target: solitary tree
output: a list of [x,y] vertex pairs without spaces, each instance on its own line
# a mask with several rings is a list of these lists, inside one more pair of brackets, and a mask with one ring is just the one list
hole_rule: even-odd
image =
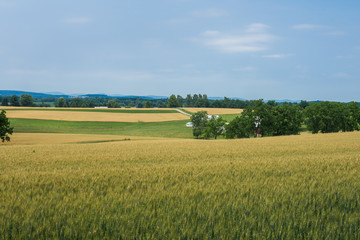
[[5,141],[10,141],[10,139],[9,135],[12,135],[13,131],[13,127],[10,127],[10,123],[7,117],[6,116],[6,111],[2,110],[0,114],[0,137],[3,143]]
[[207,121],[207,112],[205,111],[201,111],[194,113],[191,117],[191,121],[193,124],[193,136],[195,136],[197,138],[201,137],[205,132],[204,132],[206,127]]
[[28,94],[22,94],[20,98],[20,102],[22,106],[26,106],[29,107],[33,105],[33,102],[34,100],[32,96]]
[[17,95],[12,95],[10,99],[10,102],[11,106],[20,106],[19,99]]
[[8,98],[6,97],[4,97],[2,101],[2,104],[0,105],[4,106],[8,106]]

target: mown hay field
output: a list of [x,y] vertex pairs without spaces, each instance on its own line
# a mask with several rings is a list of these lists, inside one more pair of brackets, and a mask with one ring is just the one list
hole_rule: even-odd
[[200,111],[207,111],[208,114],[213,115],[218,114],[216,115],[231,114],[241,114],[243,110],[244,109],[240,109],[224,108],[183,108],[187,111],[194,113]]
[[159,113],[155,114],[149,113],[139,113],[135,114],[131,113],[117,113],[95,112],[64,111],[45,111],[39,110],[35,111],[23,110],[8,110],[6,114],[8,118],[29,119],[55,120],[66,121],[81,121],[104,122],[158,122],[175,121],[189,119],[189,117],[185,115],[178,113]]
[[195,239],[214,238],[251,239],[360,239],[360,132],[348,133],[291,136],[233,140],[197,140],[187,139],[126,141],[84,144],[14,145],[0,145],[0,239],[43,239],[110,238]]

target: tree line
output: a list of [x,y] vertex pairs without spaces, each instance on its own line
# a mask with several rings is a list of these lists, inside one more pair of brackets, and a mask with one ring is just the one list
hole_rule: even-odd
[[357,131],[360,129],[360,110],[359,103],[355,102],[346,103],[332,102],[328,101],[310,104],[304,108],[299,104],[286,103],[280,104],[266,103],[262,100],[256,100],[253,106],[248,106],[241,114],[227,124],[221,117],[208,117],[207,112],[201,111],[196,113],[191,116],[191,120],[193,124],[193,136],[196,138],[216,138],[221,135],[228,139],[237,138],[247,138],[261,136],[297,135],[303,130],[307,130],[313,133],[323,133]]

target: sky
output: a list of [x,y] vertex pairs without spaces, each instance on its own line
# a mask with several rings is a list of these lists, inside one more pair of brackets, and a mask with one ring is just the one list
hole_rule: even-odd
[[320,0],[287,1],[283,0],[154,0],[150,1],[128,0],[60,0],[0,0],[0,89],[42,92],[61,92],[66,94],[91,93],[168,96],[172,94],[182,95],[200,93],[213,97],[235,97],[250,99],[360,101],[360,1]]

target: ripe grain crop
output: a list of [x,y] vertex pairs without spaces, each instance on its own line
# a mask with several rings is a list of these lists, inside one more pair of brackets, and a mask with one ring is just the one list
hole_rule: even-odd
[[243,110],[244,109],[240,109],[222,108],[183,108],[187,111],[194,113],[200,111],[206,111],[211,115],[218,114],[216,115],[229,114],[241,114]]
[[178,113],[160,113],[156,114],[148,113],[139,113],[135,114],[131,113],[117,113],[95,112],[89,112],[67,111],[45,111],[37,110],[39,111],[16,110],[7,110],[7,118],[32,119],[57,120],[66,121],[82,121],[105,122],[161,122],[181,120],[189,119],[189,117],[185,115]]
[[93,143],[102,142],[112,142],[128,140],[132,140],[157,139],[157,138],[146,137],[126,136],[110,135],[88,134],[73,134],[51,133],[14,133],[11,137],[11,141],[3,143],[3,145],[40,145],[45,144],[47,145],[52,144],[75,143],[82,143],[95,142]]
[[188,139],[128,141],[106,143],[84,144],[26,145],[0,146],[0,239],[58,239],[109,239],[113,238],[134,239],[221,239],[360,239],[360,132],[348,133],[291,136],[250,139],[206,141]]

